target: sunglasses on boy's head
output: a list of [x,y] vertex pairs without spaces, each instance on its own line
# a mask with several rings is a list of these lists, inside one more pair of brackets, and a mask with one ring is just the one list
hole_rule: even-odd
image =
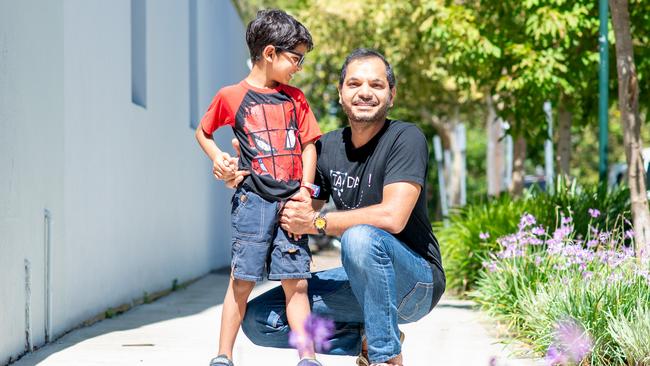
[[305,55],[295,51],[285,48],[278,46],[274,46],[276,50],[282,52],[286,52],[294,55],[300,58],[299,59],[297,62],[297,66],[302,66],[304,62],[305,58]]

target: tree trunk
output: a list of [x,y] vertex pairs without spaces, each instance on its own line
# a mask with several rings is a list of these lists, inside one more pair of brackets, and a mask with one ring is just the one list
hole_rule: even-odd
[[448,124],[448,131],[451,143],[449,147],[452,157],[451,165],[449,168],[448,184],[449,202],[450,207],[457,207],[461,205],[460,194],[461,185],[460,180],[462,174],[461,170],[462,168],[462,154],[460,149],[461,145],[457,138],[456,130],[459,123],[459,117],[458,108],[456,105],[450,126]]
[[488,95],[486,98],[487,116],[486,126],[487,136],[487,159],[486,163],[487,177],[487,192],[489,196],[498,196],[501,192],[503,188],[504,168],[505,164],[504,147],[503,139],[504,133],[500,119],[497,117],[492,96]]
[[[524,164],[526,156],[526,139],[522,136],[518,136],[515,141],[513,151],[513,167],[512,180],[511,184],[509,188],[510,192],[513,196],[519,196],[522,194],[524,185],[524,177],[525,173]],[[552,182],[547,182],[547,184],[552,184]]]
[[455,128],[458,121],[457,115],[452,121],[445,121],[425,110],[421,110],[422,120],[429,121],[436,131],[441,140],[443,151],[449,151],[451,155],[451,162],[448,158],[443,162],[446,164],[444,169],[445,175],[446,189],[449,207],[460,206],[460,185],[461,153],[460,148],[456,139]]
[[570,176],[571,144],[571,135],[572,113],[566,109],[566,105],[567,101],[563,95],[560,99],[558,107],[558,137],[557,152],[558,174],[564,176],[565,178]]
[[626,157],[628,168],[628,184],[630,189],[631,207],[635,236],[636,254],[641,254],[650,243],[650,215],[647,198],[643,162],[641,153],[642,143],[640,136],[639,89],[633,53],[633,49],[627,0],[609,0],[612,16],[612,20],[616,41],[616,55],[618,79],[618,92],[619,106],[624,133],[624,140]]

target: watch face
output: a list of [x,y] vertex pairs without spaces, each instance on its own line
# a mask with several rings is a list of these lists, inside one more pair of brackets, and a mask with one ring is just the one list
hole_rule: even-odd
[[319,217],[315,219],[315,225],[317,229],[321,229],[325,228],[326,222],[325,218]]

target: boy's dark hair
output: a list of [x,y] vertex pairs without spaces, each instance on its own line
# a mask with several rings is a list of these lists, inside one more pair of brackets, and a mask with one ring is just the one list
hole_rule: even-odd
[[283,11],[278,9],[267,9],[258,11],[256,18],[248,24],[246,32],[246,40],[249,50],[252,63],[260,60],[263,50],[267,45],[271,45],[290,50],[292,50],[301,44],[305,45],[309,52],[313,47],[312,37],[307,28],[290,15]]
[[359,48],[354,50],[349,54],[345,60],[341,70],[339,82],[339,88],[343,85],[347,72],[347,68],[350,63],[356,60],[368,58],[376,57],[382,60],[386,68],[386,76],[389,84],[389,88],[392,89],[396,86],[396,80],[394,74],[393,69],[391,65],[383,55],[377,51],[370,49],[363,48]]

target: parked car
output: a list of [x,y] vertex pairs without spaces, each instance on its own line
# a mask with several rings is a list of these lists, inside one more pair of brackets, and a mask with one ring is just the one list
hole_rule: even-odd
[[[622,183],[627,180],[627,168],[628,168],[626,163],[615,163],[610,165],[608,176],[608,185],[612,187]],[[648,199],[650,199],[650,148],[644,148],[642,151],[643,165],[645,169],[645,177],[646,187]]]

